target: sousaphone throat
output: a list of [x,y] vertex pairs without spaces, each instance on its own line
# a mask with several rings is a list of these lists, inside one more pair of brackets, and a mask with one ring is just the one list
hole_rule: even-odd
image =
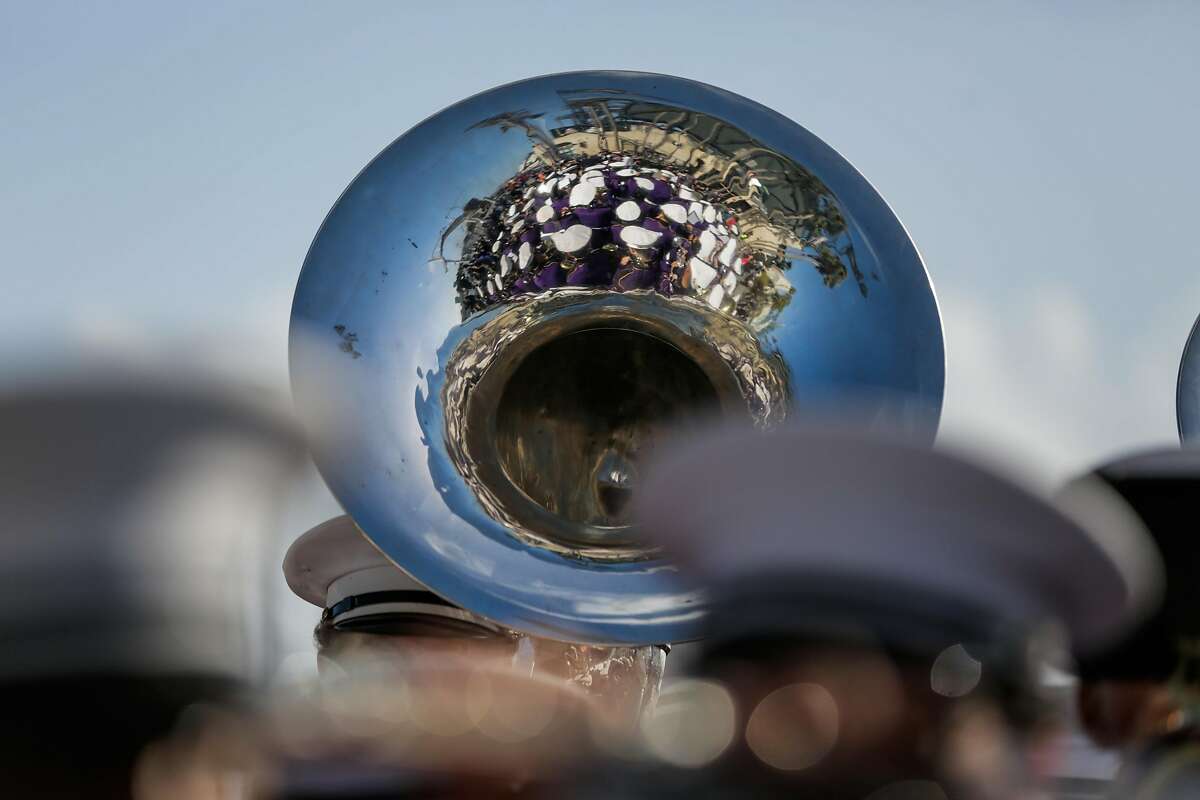
[[[727,91],[680,78],[633,72],[577,72],[517,82],[476,95],[429,118],[393,142],[351,183],[325,220],[306,258],[294,299],[289,356],[295,399],[313,434],[317,464],[334,494],[371,541],[415,579],[460,606],[530,634],[601,644],[676,642],[693,638],[704,610],[701,594],[679,582],[672,564],[625,517],[641,469],[663,433],[711,424],[714,412],[770,428],[799,413],[853,406],[857,416],[932,440],[943,397],[944,349],[937,305],[921,258],[891,209],[855,169],[815,135],[766,107]],[[723,465],[715,464],[697,494],[721,492]]]

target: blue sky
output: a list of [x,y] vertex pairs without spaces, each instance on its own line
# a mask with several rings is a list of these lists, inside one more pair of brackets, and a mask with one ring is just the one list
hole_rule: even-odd
[[483,3],[217,4],[12,4],[0,13],[0,175],[0,280],[0,368],[10,371],[99,347],[145,355],[180,347],[283,386],[283,344],[291,293],[304,253],[326,211],[352,176],[397,134],[455,100],[507,80],[568,69],[611,67],[662,71],[711,82],[761,101],[804,124],[850,158],[893,205],[927,260],[946,318],[949,359],[945,430],[983,434],[1061,474],[1128,445],[1173,437],[1173,377],[1183,339],[1200,306],[1200,246],[1195,238],[1200,129],[1200,10],[1191,3],[1014,3],[988,12],[963,3],[696,3],[685,13],[639,3],[616,7]]
[[[1028,466],[1032,480],[1050,483],[1129,447],[1174,441],[1174,380],[1184,340],[1200,306],[1200,154],[1200,6],[1193,3],[1013,2],[986,9],[972,3],[769,3],[613,4],[404,2],[204,4],[5,3],[0,21],[0,380],[63,362],[107,356],[155,361],[185,358],[286,391],[286,330],[292,291],[306,249],[329,207],[356,172],[394,137],[447,104],[497,84],[542,73],[591,68],[642,69],[698,79],[749,96],[802,123],[852,161],[894,207],[924,255],[941,303],[948,344],[945,438],[988,442],[999,459]],[[314,518],[333,507],[327,498],[312,505]]]

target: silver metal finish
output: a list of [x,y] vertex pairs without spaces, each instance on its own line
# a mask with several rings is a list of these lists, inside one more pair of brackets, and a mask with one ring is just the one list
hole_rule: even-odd
[[[813,134],[765,107],[714,87],[652,73],[588,72],[547,76],[492,89],[440,112],[395,141],[358,176],[335,205],[310,248],[295,295],[291,336],[291,370],[296,401],[317,439],[316,461],[336,497],[375,544],[421,583],[459,605],[513,628],[552,637],[611,644],[681,641],[693,637],[704,606],[694,589],[679,584],[673,566],[624,517],[641,469],[665,432],[706,425],[714,412],[770,427],[799,412],[852,406],[873,421],[933,438],[943,394],[944,354],[938,309],[921,259],[894,214],[861,175]],[[696,492],[720,492],[721,468],[714,463],[711,482]]]
[[1181,442],[1188,444],[1200,443],[1200,317],[1198,317],[1191,331],[1182,356],[1177,385],[1177,423]]

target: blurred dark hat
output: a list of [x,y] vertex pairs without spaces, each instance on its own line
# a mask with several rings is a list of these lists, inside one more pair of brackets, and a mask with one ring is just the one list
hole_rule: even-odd
[[143,744],[165,734],[181,710],[198,701],[229,699],[253,669],[254,655],[247,618],[259,589],[258,555],[289,482],[302,466],[305,450],[295,428],[260,396],[222,388],[197,378],[71,375],[0,394],[0,505],[6,517],[0,539],[0,701],[7,720],[0,735],[0,781],[12,796],[127,797],[133,760]]
[[657,463],[636,502],[641,524],[712,589],[715,610],[709,624],[709,637],[838,639],[862,630],[889,646],[923,655],[960,643],[978,650],[1002,637],[1016,642],[1046,621],[1061,625],[1073,641],[1086,650],[1109,640],[1140,614],[1157,580],[1154,553],[1128,514],[1091,515],[1104,522],[1087,526],[1059,508],[993,473],[953,456],[899,442],[852,433],[793,429],[764,434],[732,429],[682,443]]
[[[1200,507],[1200,449],[1171,448],[1130,455],[1105,464],[1065,487],[1062,494],[1068,496],[1078,491],[1083,481],[1099,479],[1116,491],[1141,519],[1161,554],[1164,567],[1164,589],[1160,608],[1115,644],[1095,654],[1081,654],[1079,661],[1081,676],[1092,679],[1165,680],[1178,670],[1186,643],[1200,637],[1200,531],[1195,514]],[[1200,674],[1190,679],[1200,683]]]

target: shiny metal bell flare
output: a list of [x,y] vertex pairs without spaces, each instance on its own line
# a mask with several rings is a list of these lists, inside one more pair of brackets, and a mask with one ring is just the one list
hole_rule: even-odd
[[[894,213],[854,168],[813,134],[768,108],[721,89],[674,77],[633,72],[577,72],[517,82],[476,95],[429,118],[392,143],[353,181],[326,218],[305,260],[294,299],[289,356],[295,400],[312,433],[316,462],[335,496],[375,545],[416,579],[449,600],[507,626],[548,637],[606,644],[663,643],[693,639],[704,610],[701,593],[681,583],[671,562],[626,517],[629,499],[661,436],[712,424],[714,412],[768,428],[798,414],[854,407],[855,417],[932,440],[943,395],[944,353],[938,308],[921,258]],[[720,492],[721,464],[713,464],[711,482],[697,493]]]
[[1182,444],[1200,444],[1200,317],[1198,317],[1191,331],[1182,356],[1178,378],[1176,402],[1178,430]]

